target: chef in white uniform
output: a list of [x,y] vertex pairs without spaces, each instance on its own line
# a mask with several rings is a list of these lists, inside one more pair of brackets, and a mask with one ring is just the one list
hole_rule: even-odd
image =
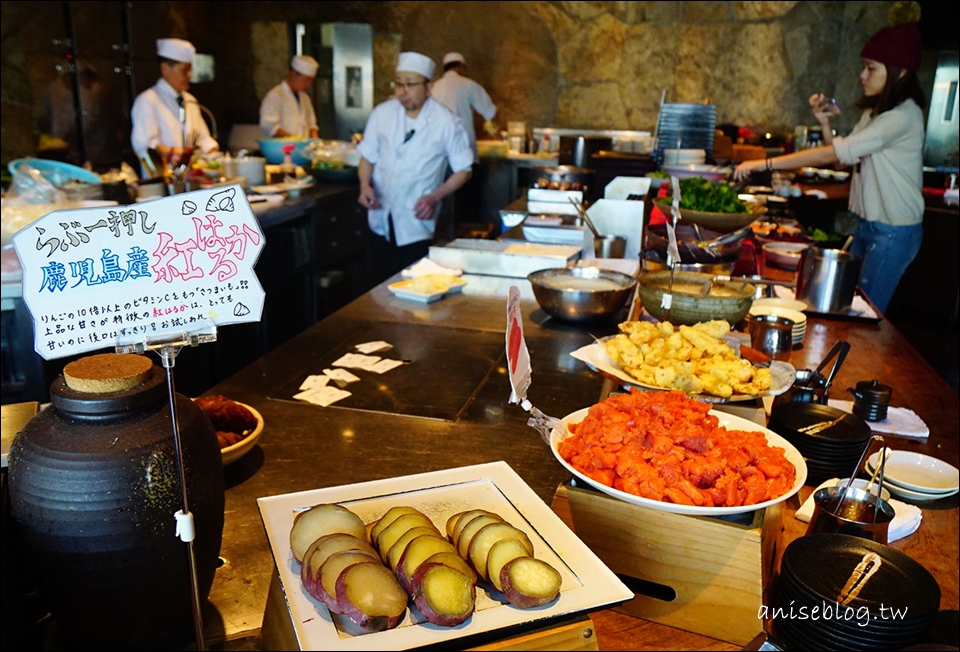
[[[199,147],[204,154],[219,151],[218,142],[211,136],[195,97],[186,91],[189,87],[195,48],[189,41],[172,38],[156,40],[161,77],[154,86],[139,94],[135,100],[131,112],[132,127],[131,140],[132,148],[139,157],[148,159],[147,149],[154,148],[167,160],[173,162],[186,151]],[[181,105],[185,111],[185,123],[181,125],[180,114]]]
[[[417,52],[404,52],[399,55],[393,84],[395,96],[375,107],[372,111],[357,149],[362,157],[358,169],[361,190],[358,200],[368,211],[368,223],[374,235],[370,252],[380,281],[427,255],[432,242],[442,199],[462,186],[470,178],[473,155],[466,132],[457,116],[430,96],[430,83],[435,65],[432,59]],[[444,180],[448,164],[453,174]]]
[[312,56],[295,55],[291,60],[287,77],[267,93],[260,105],[260,128],[265,137],[292,137],[315,138],[319,136],[318,124],[311,98],[306,91],[311,87],[315,79],[319,64]]
[[473,115],[475,110],[484,120],[484,129],[490,136],[497,132],[496,126],[492,122],[497,113],[497,109],[486,90],[476,81],[466,77],[466,59],[460,52],[450,52],[444,55],[443,62],[444,74],[431,86],[431,96],[446,106],[460,117],[467,132],[474,153],[475,163],[479,161]]

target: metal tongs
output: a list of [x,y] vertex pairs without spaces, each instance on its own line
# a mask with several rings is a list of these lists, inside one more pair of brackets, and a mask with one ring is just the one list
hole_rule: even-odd
[[838,340],[831,349],[823,360],[810,377],[805,383],[799,383],[800,386],[810,386],[810,383],[816,382],[816,379],[821,378],[821,373],[836,355],[837,359],[825,380],[822,389],[825,398],[833,380],[850,349],[850,344],[842,340]]
[[867,443],[855,469],[843,487],[833,511],[833,515],[836,516],[846,496],[846,493],[851,486],[858,472],[865,461],[874,441],[879,441],[881,445],[880,454],[877,465],[867,486],[866,492],[872,496],[871,489],[878,474],[877,490],[871,522],[875,523],[880,504],[883,482],[885,464],[891,452],[882,436],[878,434],[874,434]]

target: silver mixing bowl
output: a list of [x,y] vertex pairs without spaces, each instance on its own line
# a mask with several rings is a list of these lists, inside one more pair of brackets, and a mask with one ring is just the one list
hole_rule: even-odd
[[576,322],[596,321],[609,318],[619,312],[634,294],[637,281],[634,277],[620,272],[593,267],[578,268],[552,268],[537,271],[527,275],[538,303],[545,312],[558,319]]

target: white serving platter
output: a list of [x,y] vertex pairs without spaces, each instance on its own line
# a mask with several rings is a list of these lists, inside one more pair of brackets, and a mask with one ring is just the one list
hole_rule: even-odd
[[552,430],[550,439],[551,449],[559,462],[580,480],[606,494],[634,505],[671,513],[700,516],[723,516],[750,512],[783,502],[799,491],[806,481],[808,471],[804,458],[794,446],[784,438],[752,421],[737,416],[714,410],[709,413],[717,417],[721,426],[731,430],[760,431],[765,435],[768,445],[784,449],[786,458],[796,468],[796,477],[793,486],[784,494],[778,498],[750,505],[727,507],[708,507],[677,504],[649,499],[615,489],[594,480],[574,467],[561,456],[558,450],[558,444],[571,435],[568,425],[582,422],[586,417],[590,408],[584,408],[568,415],[562,419],[560,425]]
[[[634,387],[650,391],[670,391],[668,388],[644,384],[619,367],[607,354],[603,344],[612,337],[604,337],[574,351],[570,355],[586,364],[590,369],[620,381],[625,390]],[[766,396],[775,396],[785,393],[793,384],[796,378],[796,369],[785,361],[772,361],[770,365],[772,384],[768,391],[758,395],[734,395],[727,398],[705,394],[688,394],[691,398],[710,403],[724,403],[749,401]]]
[[[633,594],[504,461],[428,473],[261,498],[257,500],[300,650],[400,650],[440,644],[453,648],[457,639],[507,628],[538,627],[553,619],[615,605],[633,598]],[[524,531],[534,544],[535,556],[553,565],[563,576],[560,598],[545,606],[524,610],[512,606],[487,584],[478,584],[476,612],[464,624],[450,629],[426,623],[415,609],[410,609],[396,629],[373,633],[360,633],[337,615],[336,621],[325,606],[302,590],[299,567],[290,550],[289,535],[296,512],[320,503],[337,503],[356,513],[368,524],[396,505],[410,505],[425,513],[442,532],[449,516],[467,509],[488,509]]]
[[[941,495],[954,493],[960,490],[960,470],[937,458],[914,452],[902,450],[893,450],[884,466],[884,482],[910,491]],[[879,451],[868,457],[867,464],[872,472],[878,464],[880,452]]]

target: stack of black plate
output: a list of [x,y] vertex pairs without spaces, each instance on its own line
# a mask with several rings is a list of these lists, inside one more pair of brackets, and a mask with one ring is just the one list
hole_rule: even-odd
[[784,551],[771,612],[774,634],[787,649],[852,650],[902,649],[908,646],[929,641],[939,607],[940,589],[934,577],[920,564],[900,551],[870,540],[843,534],[823,533],[797,538]]
[[[856,475],[858,462],[872,435],[869,425],[860,417],[826,405],[806,402],[786,402],[772,408],[768,427],[794,445],[806,461],[808,469],[807,484],[816,486],[831,478],[848,478]],[[828,423],[842,416],[841,420],[817,432],[805,433],[800,430],[819,424]]]

